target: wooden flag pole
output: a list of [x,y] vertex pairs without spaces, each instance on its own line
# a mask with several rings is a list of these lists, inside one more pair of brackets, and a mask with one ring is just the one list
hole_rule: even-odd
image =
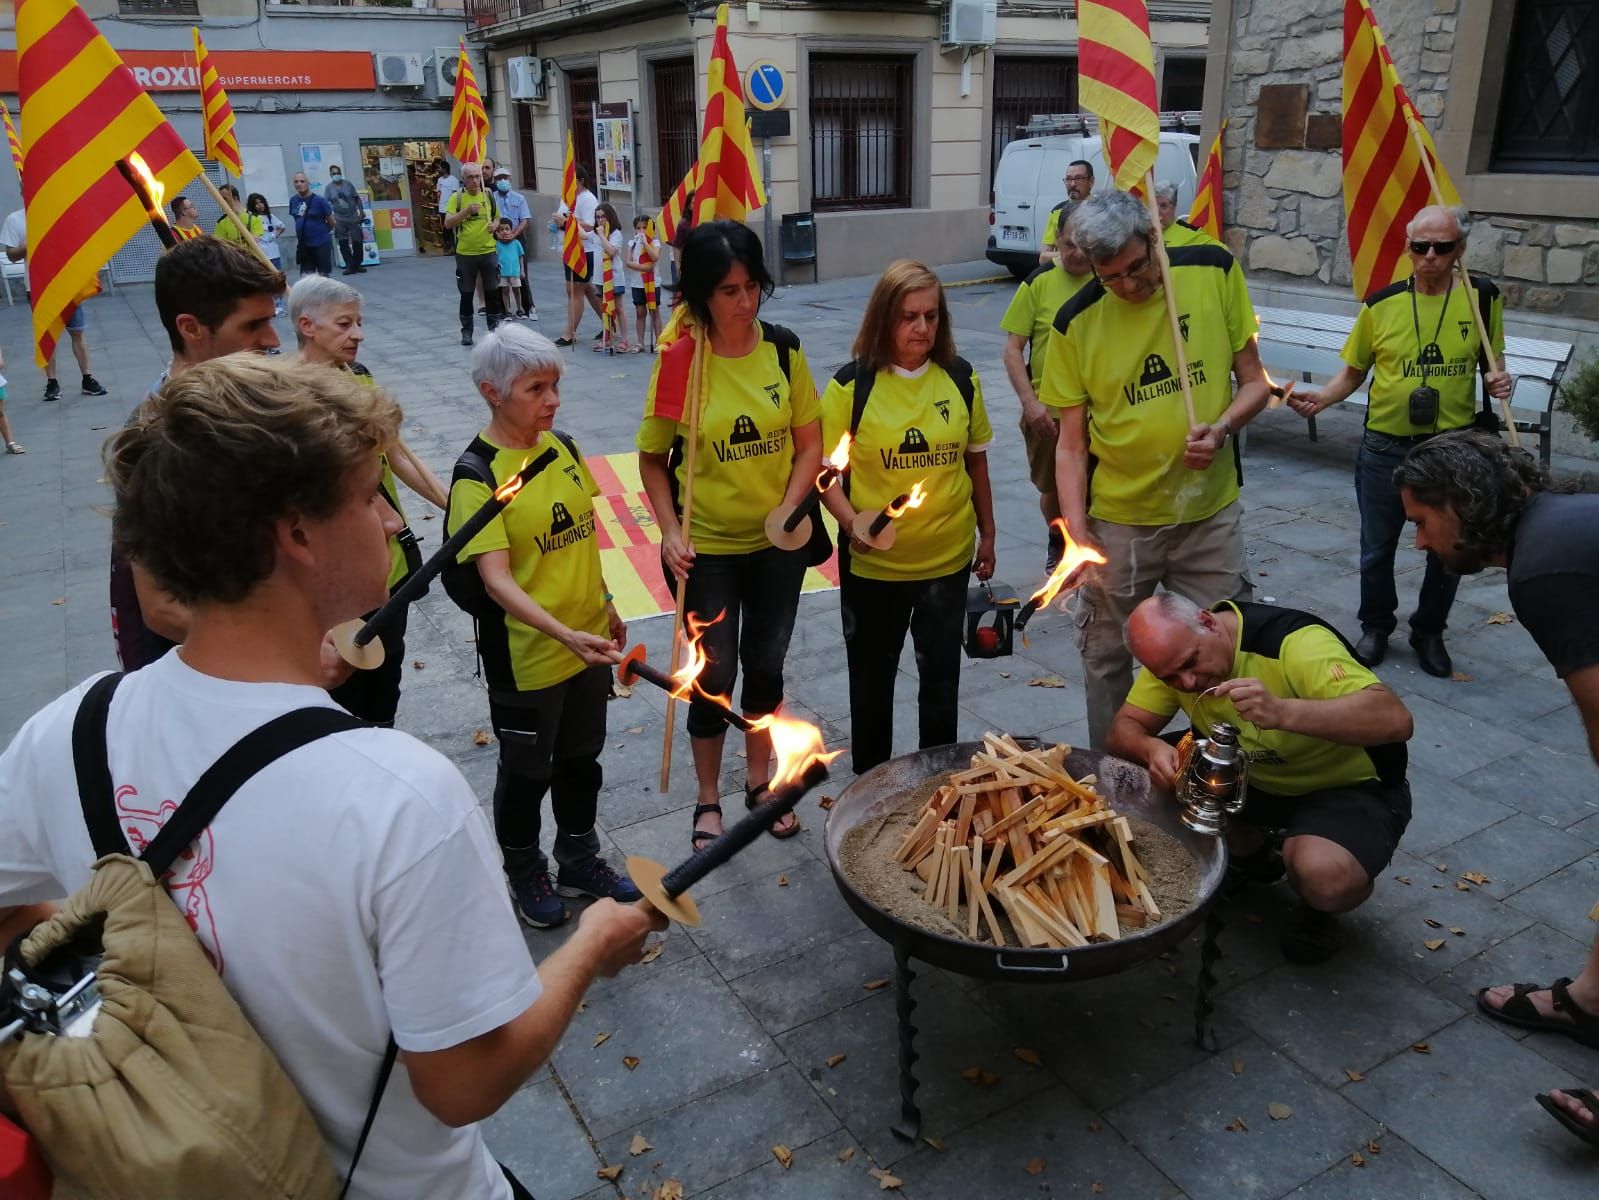
[[244,240],[268,267],[275,271],[280,269],[273,265],[269,257],[250,231],[244,214],[235,210],[230,202],[210,180],[202,168],[198,177],[213,199],[223,211],[234,219],[234,223]]
[[[686,540],[691,540],[691,529],[699,428],[703,396],[709,374],[703,359],[708,352],[708,331],[691,325],[690,332],[695,344],[689,375],[686,400],[689,405],[689,418],[680,525]],[[659,790],[663,795],[669,791],[675,729],[674,724],[676,698],[669,692],[667,696],[659,785]],[[676,599],[670,646],[670,673],[675,675],[681,665],[682,635],[685,614],[686,580],[678,580],[676,588]]]
[[1151,250],[1158,262],[1169,322],[1174,344],[1177,368],[1189,429],[1194,430],[1199,424],[1195,412],[1185,347],[1180,325],[1169,262],[1167,256],[1155,193],[1155,176],[1152,168],[1146,175],[1144,183],[1144,199],[1151,218],[1152,236]]
[[[1494,372],[1503,372],[1504,365],[1495,353],[1488,328],[1462,255],[1456,262],[1455,266],[1466,294],[1479,337],[1481,350]],[[1445,204],[1432,162],[1424,141],[1419,123],[1412,117],[1410,121],[1410,130],[1430,186],[1434,202],[1441,207]],[[1521,442],[1511,411],[1508,397],[1497,398],[1509,441],[1512,447],[1521,448]]]

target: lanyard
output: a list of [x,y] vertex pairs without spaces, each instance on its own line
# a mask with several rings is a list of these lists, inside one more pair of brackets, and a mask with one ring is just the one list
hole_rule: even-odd
[[[1413,324],[1418,347],[1418,364],[1421,370],[1422,386],[1427,387],[1429,380],[1428,363],[1425,351],[1427,346],[1421,342],[1421,330],[1419,322],[1419,311],[1414,280],[1412,276],[1409,286],[1413,317]],[[1430,344],[1437,345],[1454,286],[1454,277],[1451,273],[1449,286],[1440,309],[1437,325]]]

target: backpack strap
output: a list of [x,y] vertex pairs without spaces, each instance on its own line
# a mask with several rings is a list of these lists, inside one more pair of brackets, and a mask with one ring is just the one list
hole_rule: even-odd
[[578,449],[574,439],[568,434],[561,430],[552,427],[551,431],[559,440],[574,460],[580,463],[583,461],[582,456]]
[[363,1125],[353,1152],[350,1166],[339,1194],[339,1200],[344,1200],[350,1188],[353,1177],[374,1123],[383,1096],[397,1058],[397,1044],[391,1034],[386,1047],[373,1093]]
[[791,381],[791,354],[799,349],[800,343],[798,336],[789,328],[761,320],[760,324],[764,338],[773,344],[781,371],[785,381]]
[[957,355],[946,373],[955,384],[966,405],[968,415],[972,411],[975,398],[974,369],[970,362]]
[[128,846],[115,812],[114,795],[106,748],[106,726],[112,696],[124,676],[120,673],[111,673],[96,681],[84,696],[77,711],[72,732],[73,757],[80,803],[96,857],[127,852]]

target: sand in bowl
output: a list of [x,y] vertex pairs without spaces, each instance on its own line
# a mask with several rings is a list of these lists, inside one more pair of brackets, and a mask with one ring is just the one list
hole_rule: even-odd
[[[922,898],[926,886],[914,870],[905,870],[892,856],[935,792],[950,782],[952,771],[927,779],[905,795],[900,802],[845,833],[838,855],[844,873],[861,895],[897,919],[932,932],[967,940],[966,904],[959,908],[960,924],[950,920],[944,909],[934,907]],[[1177,918],[1194,906],[1202,867],[1179,841],[1147,820],[1127,814],[1136,853],[1150,880],[1148,887],[1161,911],[1161,924]],[[993,905],[1009,946],[1023,946],[1001,904]],[[1119,920],[1122,936],[1140,932],[1142,928]]]

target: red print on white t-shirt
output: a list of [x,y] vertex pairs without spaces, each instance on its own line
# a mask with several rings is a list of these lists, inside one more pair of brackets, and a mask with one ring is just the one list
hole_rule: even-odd
[[[182,851],[164,878],[166,889],[199,939],[203,951],[220,976],[223,970],[223,957],[205,886],[215,862],[215,850],[211,831],[207,829],[192,843]],[[173,801],[163,801],[155,812],[132,803],[138,796],[137,790],[129,784],[116,789],[115,798],[122,827],[134,855],[141,855],[179,806]]]

